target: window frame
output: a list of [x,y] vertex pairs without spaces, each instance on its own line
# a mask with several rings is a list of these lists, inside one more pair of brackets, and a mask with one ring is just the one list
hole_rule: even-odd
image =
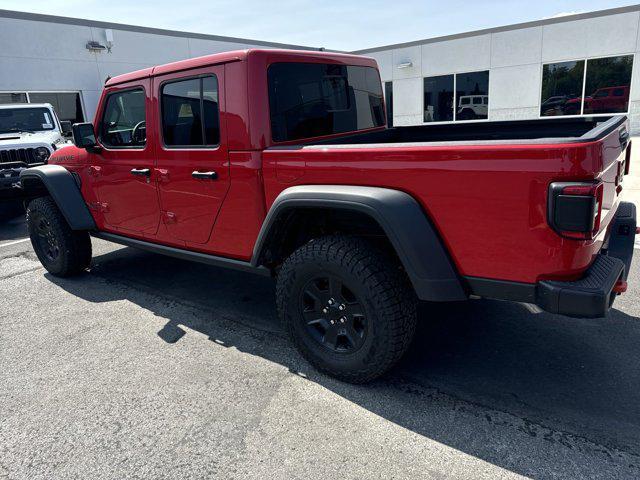
[[[219,149],[221,144],[222,134],[222,126],[220,110],[220,84],[217,74],[210,72],[200,74],[166,79],[158,84],[158,101],[159,123],[159,138],[161,147],[166,150],[205,150],[209,151]],[[200,79],[200,108],[203,116],[202,123],[202,136],[203,142],[206,140],[203,98],[203,79],[207,77],[213,77],[216,82],[218,97],[218,142],[214,145],[167,145],[164,138],[163,109],[162,95],[164,87],[169,84],[196,79]]]
[[142,84],[120,89],[115,89],[107,93],[101,103],[103,105],[100,117],[100,121],[98,125],[97,140],[100,145],[107,150],[145,150],[150,143],[148,136],[145,139],[145,144],[140,146],[138,145],[115,146],[105,143],[103,137],[103,128],[106,111],[106,107],[111,96],[137,90],[142,90],[145,98],[145,127],[149,122],[149,109],[147,108],[148,102],[148,98],[146,88]]
[[[463,124],[470,123],[488,122],[491,121],[489,113],[491,111],[490,106],[490,101],[491,68],[486,68],[484,69],[465,70],[446,73],[436,73],[421,77],[422,81],[421,96],[421,110],[420,115],[422,120],[421,125],[441,125],[457,123]],[[481,119],[460,120],[456,119],[457,109],[456,99],[457,91],[457,76],[460,75],[474,73],[480,73],[483,72],[488,72],[487,97],[487,103],[482,105],[487,105],[487,118]],[[440,121],[426,122],[424,120],[424,102],[425,98],[424,79],[429,78],[443,76],[449,76],[449,75],[453,76],[453,119]]]
[[[613,115],[630,115],[631,101],[633,90],[633,70],[636,60],[635,52],[623,53],[612,55],[607,55],[587,57],[580,57],[543,62],[540,65],[540,83],[537,107],[539,119],[577,118],[588,117],[610,117]],[[596,113],[584,114],[584,102],[586,91],[586,82],[589,63],[589,60],[595,60],[609,58],[626,57],[632,56],[631,76],[629,84],[629,98],[626,112]],[[577,62],[584,61],[585,65],[583,75],[582,86],[581,107],[580,114],[555,116],[543,116],[541,113],[542,99],[542,93],[544,66],[558,63],[571,62]]]

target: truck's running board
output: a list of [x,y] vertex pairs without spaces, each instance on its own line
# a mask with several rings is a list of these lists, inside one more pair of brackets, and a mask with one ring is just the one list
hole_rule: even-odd
[[109,233],[103,232],[91,232],[92,236],[97,238],[135,248],[173,257],[219,267],[228,268],[266,276],[270,276],[271,272],[265,267],[255,267],[251,263],[212,255],[199,252],[195,252],[168,246],[162,245]]

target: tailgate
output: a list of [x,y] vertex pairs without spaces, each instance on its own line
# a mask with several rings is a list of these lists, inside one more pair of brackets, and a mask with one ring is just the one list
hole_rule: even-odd
[[629,126],[626,117],[618,117],[622,119],[616,126],[600,140],[601,144],[601,153],[600,172],[596,174],[596,178],[603,182],[602,212],[601,223],[601,230],[605,230],[613,218],[617,209],[621,192],[622,192],[625,175],[629,173],[629,164],[631,157],[631,142],[629,132]]

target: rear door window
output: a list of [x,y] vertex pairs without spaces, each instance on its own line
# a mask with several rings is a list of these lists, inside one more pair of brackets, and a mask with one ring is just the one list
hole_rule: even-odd
[[169,147],[194,147],[217,146],[220,136],[218,98],[218,86],[217,79],[213,76],[207,76],[182,80],[164,84],[161,94],[162,116],[162,128],[164,144]]

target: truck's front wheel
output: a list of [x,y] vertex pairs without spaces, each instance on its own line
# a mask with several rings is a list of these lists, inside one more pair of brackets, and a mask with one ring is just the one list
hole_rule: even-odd
[[91,242],[88,232],[72,230],[55,203],[50,197],[41,197],[31,201],[27,208],[27,221],[31,243],[38,258],[44,267],[53,275],[61,277],[71,276],[81,272],[89,267],[92,255]]
[[388,255],[359,238],[342,236],[329,236],[314,240],[296,250],[284,263],[279,273],[276,292],[278,311],[293,341],[304,357],[318,369],[344,381],[362,383],[375,379],[392,368],[406,351],[413,337],[416,323],[416,301],[414,293],[404,273]]

